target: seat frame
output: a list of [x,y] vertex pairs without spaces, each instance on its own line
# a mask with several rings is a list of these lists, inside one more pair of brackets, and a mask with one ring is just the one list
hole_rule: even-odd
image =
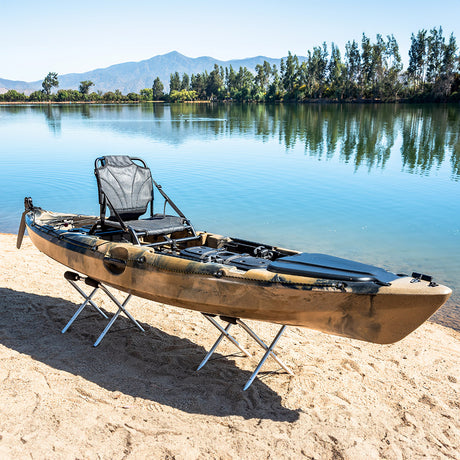
[[[184,220],[184,227],[181,231],[188,231],[192,234],[190,236],[175,238],[168,236],[170,233],[166,232],[157,236],[162,236],[165,240],[152,243],[145,243],[140,241],[139,237],[148,235],[148,232],[137,230],[126,223],[101,187],[98,169],[103,166],[105,161],[105,157],[100,157],[95,160],[95,174],[97,179],[100,207],[100,220],[94,224],[90,231],[90,234],[96,234],[104,231],[105,227],[117,228],[130,235],[134,244],[152,247],[162,246],[168,244],[174,247],[180,242],[184,242],[194,240],[199,238],[192,224],[191,223],[158,183],[151,177],[152,184],[157,189],[164,199],[163,213],[163,217],[167,217],[166,212],[166,206],[169,204],[176,214]],[[152,195],[146,207],[150,206],[150,217],[151,219],[159,215],[154,215],[153,210],[154,195],[152,190]],[[128,157],[132,162],[139,161],[145,169],[149,169],[146,164],[141,158],[135,157]],[[107,205],[111,211],[115,220],[111,220],[106,218]],[[140,222],[147,219],[136,219]]]

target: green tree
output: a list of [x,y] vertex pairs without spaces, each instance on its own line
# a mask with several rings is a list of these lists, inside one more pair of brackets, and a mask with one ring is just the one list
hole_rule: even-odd
[[460,56],[456,57],[457,46],[455,36],[451,33],[448,44],[444,46],[443,53],[443,59],[441,67],[441,73],[452,73],[456,71],[454,70],[460,71],[460,68],[455,69],[456,65],[456,61],[460,64]]
[[314,47],[312,52],[309,50],[307,54],[307,60],[304,66],[302,64],[302,80],[306,86],[304,91],[307,98],[321,98],[326,82],[328,62],[327,58],[328,54],[326,43],[323,43],[322,47]]
[[155,100],[161,100],[164,96],[164,86],[159,77],[156,77],[153,83],[152,90],[152,99]]
[[78,91],[70,89],[59,89],[55,96],[55,100],[59,102],[68,102],[66,101],[75,102],[81,100],[81,93]]
[[402,89],[402,86],[400,80],[400,73],[402,69],[402,63],[398,44],[394,36],[387,36],[385,55],[385,66],[381,89],[383,98],[393,100],[397,98]]
[[409,64],[407,72],[408,77],[412,84],[412,85],[415,92],[424,83],[426,56],[427,41],[426,30],[423,29],[418,31],[417,35],[411,34],[411,45],[409,51]]
[[140,90],[140,96],[141,100],[148,101],[152,101],[153,99],[153,92],[152,88],[145,88]]
[[240,67],[238,73],[236,74],[235,83],[236,84],[235,89],[234,96],[236,100],[241,101],[248,101],[252,93],[254,82],[254,77],[252,73],[245,67]]
[[181,85],[180,89],[182,90],[186,90],[186,91],[190,90],[190,78],[187,73],[184,73],[182,77]]
[[372,62],[371,66],[372,70],[371,91],[372,97],[377,98],[381,98],[382,94],[382,89],[385,72],[386,62],[385,58],[386,54],[386,45],[384,40],[381,34],[377,34],[376,38],[376,42],[372,44],[372,49],[371,58]]
[[359,45],[354,39],[353,42],[348,41],[345,48],[346,49],[345,58],[346,71],[345,94],[346,97],[356,98],[359,97],[360,93],[359,87],[361,71],[361,58],[359,50]]
[[43,97],[43,92],[41,91],[33,91],[29,96],[29,100],[31,101],[35,101],[37,102],[42,101]]
[[368,98],[371,94],[373,81],[374,83],[375,73],[373,51],[373,47],[370,41],[369,37],[363,34],[361,44],[361,79],[360,84],[361,90],[361,94]]
[[15,90],[9,90],[3,95],[3,99],[4,101],[15,102],[23,101],[27,98],[26,97],[23,93],[20,93]]
[[427,38],[427,62],[426,81],[433,84],[440,75],[445,45],[445,40],[443,36],[442,28],[440,26],[439,29],[433,28],[430,32],[430,34]]
[[345,90],[346,72],[346,67],[341,60],[341,56],[339,48],[333,43],[331,45],[331,57],[328,66],[328,77],[327,75],[328,90],[327,95],[334,98],[341,99],[343,98]]
[[52,88],[55,87],[59,87],[58,74],[54,72],[49,72],[47,76],[45,78],[42,83],[42,87],[44,92],[47,96],[49,96]]
[[89,92],[89,88],[92,86],[94,86],[94,84],[92,81],[86,80],[85,81],[81,81],[79,87],[79,92],[84,95],[87,95]]
[[228,68],[225,69],[225,78],[226,96],[232,98],[233,98],[237,90],[236,85],[237,87],[237,76],[231,64],[228,70]]
[[281,86],[278,70],[276,65],[273,65],[271,72],[272,78],[268,88],[267,94],[266,96],[267,100],[272,101],[279,100],[281,96],[280,95],[280,84]]
[[107,92],[102,95],[102,99],[107,102],[112,102],[116,100],[116,97],[114,93],[110,91],[108,92]]
[[261,65],[257,64],[255,68],[256,73],[254,82],[257,87],[264,92],[267,90],[270,80],[272,72],[271,65],[266,61]]
[[196,92],[183,89],[184,90],[176,91],[172,91],[170,94],[170,98],[171,102],[180,102],[191,101],[196,100],[197,96]]
[[213,99],[221,94],[223,90],[223,79],[219,67],[216,63],[213,70],[210,73],[206,83],[206,92],[207,96]]
[[96,92],[93,92],[88,95],[88,100],[91,101],[97,101],[101,100],[102,92],[100,91]]
[[293,97],[297,81],[296,78],[298,71],[299,64],[298,59],[296,55],[293,56],[289,50],[284,67],[284,71],[281,76],[282,82],[283,87],[287,94],[287,97]]
[[126,95],[126,98],[128,101],[135,102],[140,100],[140,98],[139,94],[132,92],[131,92]]
[[192,73],[191,80],[191,90],[196,92],[198,100],[205,100],[206,98],[206,83],[207,77],[206,73],[201,74],[199,73],[195,75],[193,74]]
[[[443,99],[451,94],[454,88],[456,64],[460,61],[460,56],[456,58],[455,54],[457,49],[456,40],[452,33],[448,43],[443,45],[443,54],[441,66],[439,74],[433,86],[432,92],[435,98],[439,98]],[[458,73],[456,78],[460,77]]]
[[174,91],[180,91],[181,89],[181,81],[179,73],[177,71],[170,75],[170,89],[169,87],[170,94]]

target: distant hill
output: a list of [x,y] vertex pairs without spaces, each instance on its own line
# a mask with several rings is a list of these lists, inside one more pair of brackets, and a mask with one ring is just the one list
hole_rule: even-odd
[[[242,66],[254,71],[256,65],[268,61],[271,65],[276,64],[279,70],[280,59],[261,56],[235,60],[223,61],[207,56],[195,58],[185,56],[175,51],[166,54],[155,56],[147,60],[117,64],[103,69],[97,69],[87,72],[58,75],[60,89],[78,89],[80,82],[86,80],[91,80],[95,85],[90,91],[99,90],[103,92],[119,90],[124,94],[131,92],[138,92],[142,89],[151,87],[154,79],[158,76],[167,89],[169,85],[170,74],[177,71],[181,74],[185,73],[189,75],[212,70],[215,64],[225,67],[233,66],[236,71]],[[0,93],[12,89],[28,94],[33,91],[40,90],[42,81],[29,82],[8,80],[0,78]],[[306,58],[299,57],[300,62]]]

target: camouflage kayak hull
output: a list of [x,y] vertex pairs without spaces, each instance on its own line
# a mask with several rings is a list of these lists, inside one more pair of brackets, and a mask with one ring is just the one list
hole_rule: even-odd
[[[223,264],[194,261],[172,254],[160,253],[152,248],[119,241],[108,241],[85,230],[96,221],[96,217],[54,213],[34,207],[25,213],[25,221],[31,240],[40,251],[69,268],[101,282],[137,296],[162,303],[206,313],[305,327],[331,334],[382,344],[395,342],[403,338],[423,323],[449,298],[451,291],[448,287],[407,276],[396,276],[392,282],[384,285],[373,282],[339,282],[328,279],[277,273],[263,269],[242,270]],[[200,235],[200,244],[214,245],[224,237],[203,232]]]

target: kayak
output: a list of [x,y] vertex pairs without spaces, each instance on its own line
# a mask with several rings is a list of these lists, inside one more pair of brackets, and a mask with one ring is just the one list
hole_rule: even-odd
[[43,253],[69,268],[100,282],[125,292],[161,303],[229,318],[241,318],[309,328],[327,333],[380,344],[392,343],[402,339],[426,321],[451,295],[450,289],[433,281],[431,277],[420,273],[396,274],[379,267],[324,254],[301,252],[203,231],[196,233],[196,239],[175,244],[148,245],[148,240],[136,245],[129,241],[121,228],[102,232],[91,232],[100,217],[47,211],[33,205],[29,198],[18,235],[18,248],[26,227],[33,244]]

